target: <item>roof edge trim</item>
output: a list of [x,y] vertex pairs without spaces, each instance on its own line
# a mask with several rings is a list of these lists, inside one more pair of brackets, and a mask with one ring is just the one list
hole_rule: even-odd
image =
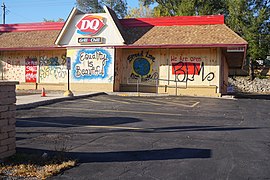
[[115,46],[113,47],[120,48],[189,48],[206,47],[245,47],[248,45],[246,44],[176,44],[178,45],[172,44],[168,44],[164,45],[133,45],[119,46]]
[[28,51],[37,50],[52,50],[63,49],[67,49],[64,47],[18,47],[16,48],[0,48],[0,51],[10,51],[19,50],[17,51],[22,50]]
[[63,46],[66,48],[95,48],[99,47],[112,48],[120,48],[124,49],[135,48],[196,48],[211,47],[215,47],[219,48],[224,47],[245,47],[248,45],[246,44],[182,44],[176,45],[170,44],[172,45],[167,44],[169,45],[116,45],[98,46]]

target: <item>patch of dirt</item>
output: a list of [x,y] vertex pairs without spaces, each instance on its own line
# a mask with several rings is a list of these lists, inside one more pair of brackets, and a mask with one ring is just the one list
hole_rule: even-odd
[[47,178],[57,174],[67,169],[69,169],[77,165],[75,160],[67,159],[60,155],[56,155],[50,156],[46,153],[41,154],[43,155],[37,154],[31,154],[17,153],[17,154],[8,158],[1,162],[0,163],[0,179],[8,180],[19,179],[29,180],[42,179],[47,179]]

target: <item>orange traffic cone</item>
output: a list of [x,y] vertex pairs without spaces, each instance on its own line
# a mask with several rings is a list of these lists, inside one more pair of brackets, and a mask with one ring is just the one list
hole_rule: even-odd
[[46,97],[45,88],[42,88],[41,98],[42,97]]

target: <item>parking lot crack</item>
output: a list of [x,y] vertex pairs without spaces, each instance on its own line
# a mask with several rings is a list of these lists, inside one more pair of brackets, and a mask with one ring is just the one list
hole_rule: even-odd
[[151,148],[154,149],[155,144],[161,140],[161,138],[157,140],[156,140],[151,143]]
[[228,149],[229,155],[230,153],[231,158],[230,158],[232,162],[231,163],[230,168],[227,174],[226,179],[227,180],[229,180],[232,172],[236,165],[235,166],[234,159],[234,155],[232,151]]
[[85,143],[84,143],[72,148],[71,150],[77,149],[78,148],[87,144],[90,144],[105,137],[107,136],[105,134],[104,136],[100,136],[89,141]]
[[124,171],[120,174],[118,175],[118,179],[122,179],[120,177],[127,173],[131,171],[132,170],[127,167],[125,167]]

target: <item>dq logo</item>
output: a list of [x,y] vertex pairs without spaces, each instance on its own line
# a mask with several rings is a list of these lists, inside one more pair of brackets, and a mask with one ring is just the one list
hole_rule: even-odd
[[84,17],[77,23],[76,27],[78,28],[77,33],[81,34],[82,35],[94,35],[98,33],[105,25],[103,21],[103,17],[97,16],[93,16],[89,15]]

